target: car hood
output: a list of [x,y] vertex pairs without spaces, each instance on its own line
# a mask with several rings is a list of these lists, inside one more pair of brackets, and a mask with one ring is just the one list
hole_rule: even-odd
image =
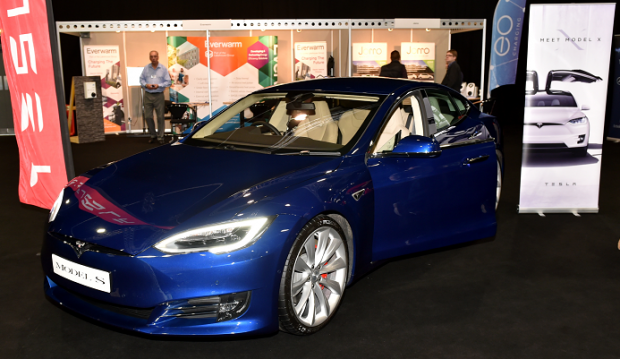
[[222,203],[235,194],[255,186],[270,187],[272,191],[318,176],[336,168],[340,162],[339,158],[320,156],[287,156],[223,150],[208,149],[179,144],[159,147],[111,164],[105,168],[92,171],[71,181],[65,190],[63,202],[55,221],[51,223],[49,231],[73,239],[78,239],[134,254],[141,252],[163,238],[169,232],[199,213],[209,212],[209,208],[217,208],[217,213],[225,213],[227,221],[240,207],[229,206],[228,210],[222,208]]
[[537,123],[555,123],[562,124],[566,123],[570,120],[576,118],[585,117],[584,113],[580,111],[578,107],[526,107],[524,113],[524,121],[526,124]]

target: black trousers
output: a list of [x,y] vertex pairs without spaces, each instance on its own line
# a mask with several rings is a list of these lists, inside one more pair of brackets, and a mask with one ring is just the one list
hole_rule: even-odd
[[[165,125],[164,116],[165,100],[164,93],[151,93],[144,91],[144,114],[147,124],[149,133],[151,138],[157,138],[162,139],[164,136]],[[157,133],[153,117],[154,110],[157,118]]]

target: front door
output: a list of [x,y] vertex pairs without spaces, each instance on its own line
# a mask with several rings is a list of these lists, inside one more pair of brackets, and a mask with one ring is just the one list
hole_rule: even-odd
[[[373,181],[375,201],[375,220],[373,248],[373,261],[480,238],[494,232],[495,212],[496,159],[494,142],[490,140],[481,121],[468,115],[464,103],[453,99],[447,91],[437,90],[409,94],[393,111],[378,137],[367,165]],[[397,157],[384,155],[395,147],[397,142],[410,134],[434,136],[441,145],[442,153],[436,157]],[[412,121],[408,121],[410,112],[414,115]],[[412,110],[406,108],[410,102]],[[410,126],[418,122],[416,128]]]

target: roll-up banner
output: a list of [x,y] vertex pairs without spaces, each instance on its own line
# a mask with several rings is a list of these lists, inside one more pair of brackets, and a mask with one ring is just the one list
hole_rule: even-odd
[[499,0],[494,15],[492,33],[492,43],[491,59],[489,69],[489,81],[488,98],[492,90],[503,85],[514,84],[515,82],[523,24],[526,0]]
[[401,44],[401,62],[406,68],[408,78],[424,82],[434,82],[435,78],[435,43],[425,43],[403,42]]
[[125,130],[125,126],[120,116],[115,116],[116,108],[123,110],[122,77],[120,73],[120,54],[118,45],[84,45],[85,76],[99,76],[101,79],[101,83],[104,123],[104,132],[116,132]]
[[381,70],[381,66],[387,64],[389,55],[387,49],[387,43],[352,43],[352,66],[353,76],[379,76]]
[[614,65],[613,90],[613,99],[611,117],[608,129],[607,139],[612,140],[617,142],[620,141],[620,35],[615,35],[613,39],[613,47],[614,51],[613,55]]
[[324,41],[318,41],[316,42],[296,42],[294,46],[295,50],[295,80],[302,80],[327,77],[327,43]]
[[530,12],[524,119],[523,151],[519,213],[573,212],[598,212],[598,201],[609,62],[615,11],[615,4],[554,4],[550,5],[531,5]]
[[[212,107],[214,111],[225,104],[231,103],[252,92],[277,83],[277,36],[255,36],[253,37],[209,37],[209,43],[211,74]],[[181,37],[176,36],[167,38],[168,46],[168,68],[172,81],[170,92],[171,100],[178,102],[204,103],[209,101],[209,80],[206,37]],[[199,105],[198,110],[198,117],[203,118],[208,115],[209,110]]]
[[2,43],[5,68],[10,91],[16,139],[19,147],[20,163],[19,197],[21,202],[48,209],[52,207],[61,190],[68,181],[63,144],[55,79],[54,64],[51,46],[48,18],[48,11],[45,0],[3,0],[0,12],[0,27],[2,31]]

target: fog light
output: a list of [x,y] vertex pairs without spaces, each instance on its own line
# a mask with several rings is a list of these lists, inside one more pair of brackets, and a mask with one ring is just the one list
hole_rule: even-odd
[[235,319],[241,316],[248,308],[251,296],[251,291],[235,293],[225,295],[197,298],[187,300],[168,303],[168,307],[161,317],[172,317],[192,319],[204,319],[211,318],[215,319],[219,322]]
[[580,144],[584,142],[585,140],[586,135],[584,134],[580,135],[578,137],[578,144]]

